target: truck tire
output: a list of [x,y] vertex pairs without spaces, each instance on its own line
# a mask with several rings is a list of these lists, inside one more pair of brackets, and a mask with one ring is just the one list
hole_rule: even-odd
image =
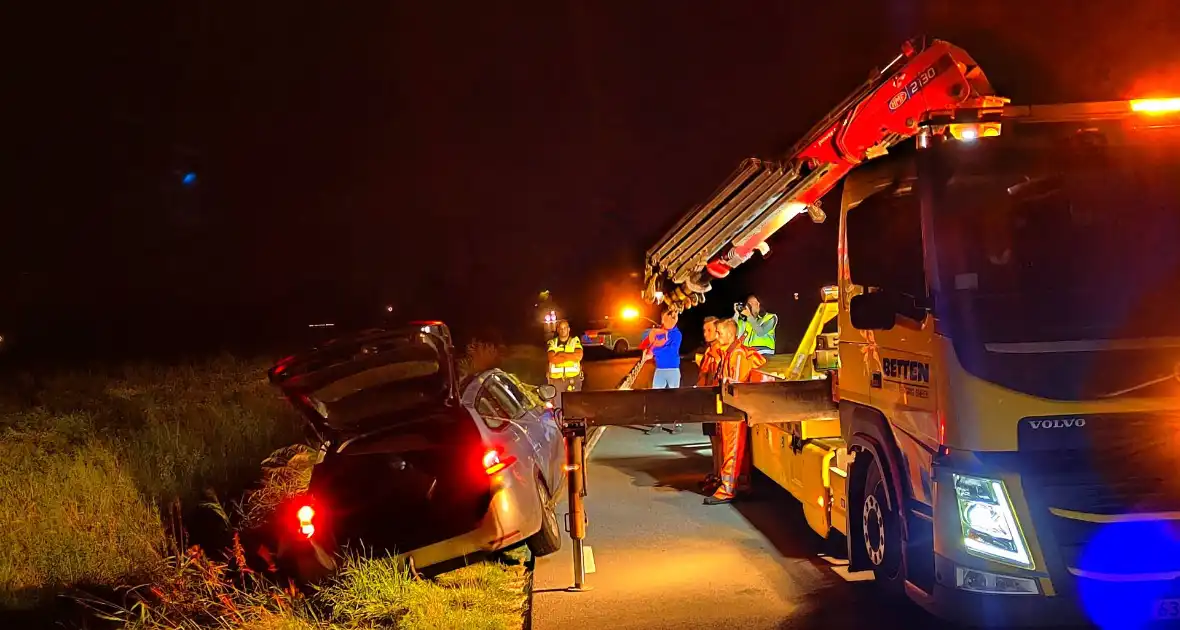
[[537,489],[541,512],[541,526],[538,532],[528,538],[526,543],[532,554],[536,557],[541,557],[549,555],[561,549],[561,528],[556,512],[556,505],[550,505],[550,495],[539,477],[535,482]]
[[876,581],[890,589],[902,589],[904,585],[903,556],[900,515],[898,511],[899,502],[892,498],[887,484],[875,462],[870,462],[866,476],[861,509],[861,535],[866,553]]
[[629,343],[625,340],[619,340],[614,344],[613,348],[614,354],[623,354],[629,351]]

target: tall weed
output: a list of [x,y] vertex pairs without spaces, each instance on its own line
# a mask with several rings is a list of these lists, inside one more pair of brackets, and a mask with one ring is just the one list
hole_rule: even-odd
[[205,363],[174,366],[133,365],[47,375],[22,375],[0,387],[0,434],[6,451],[0,467],[0,579],[0,608],[34,606],[49,595],[74,585],[118,583],[150,576],[160,560],[165,539],[157,506],[180,502],[194,506],[207,489],[222,491],[244,488],[258,476],[259,464],[277,447],[300,440],[301,423],[265,382],[265,365],[223,357]]

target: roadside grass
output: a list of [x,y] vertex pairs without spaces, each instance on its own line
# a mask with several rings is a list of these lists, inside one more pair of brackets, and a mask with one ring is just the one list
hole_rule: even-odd
[[515,375],[525,383],[539,385],[545,382],[545,370],[547,362],[544,347],[522,344],[502,346],[476,340],[468,344],[465,355],[459,360],[459,373],[464,377],[487,369],[498,368]]
[[24,374],[0,386],[0,438],[6,449],[0,462],[0,513],[6,516],[0,528],[0,608],[20,609],[33,607],[70,588],[88,585],[115,585],[154,578],[164,567],[166,531],[160,508],[178,503],[195,507],[205,491],[232,492],[257,477],[259,463],[278,446],[299,440],[301,432],[297,417],[264,382],[264,364],[223,357],[206,362],[168,367],[139,365],[45,376]]
[[474,564],[446,573],[432,580],[415,579],[403,564],[389,557],[368,559],[362,556],[350,556],[339,576],[316,595],[322,605],[330,611],[332,621],[344,628],[397,628],[401,630],[424,630],[436,628],[469,628],[475,630],[504,630],[521,627],[526,597],[524,590],[526,572],[524,566],[490,562]]
[[171,558],[169,572],[151,588],[132,590],[123,605],[94,600],[86,602],[102,618],[123,623],[125,630],[205,629],[242,630],[274,629],[293,630],[418,630],[437,629],[516,630],[522,626],[527,597],[524,588],[527,577],[524,565],[510,561],[473,564],[428,580],[414,576],[404,564],[392,558],[352,554],[344,557],[339,575],[310,594],[280,586],[239,567],[234,559],[242,552],[235,551],[228,562],[214,561],[195,548]]
[[[526,570],[521,562],[476,563],[427,581],[416,577],[390,557],[349,556],[341,574],[311,595],[281,586],[248,566],[238,533],[262,525],[278,504],[305,490],[318,456],[317,448],[301,443],[302,423],[265,381],[265,364],[224,357],[206,362],[166,367],[143,365],[46,376],[24,374],[0,386],[0,438],[6,450],[0,469],[0,610],[31,609],[67,593],[103,617],[130,629],[197,628],[269,629],[454,628],[520,628],[524,611]],[[213,507],[233,533],[233,547],[211,553],[185,542],[181,523],[162,512],[183,505]],[[466,366],[503,367],[530,382],[543,382],[544,352],[527,346],[502,348],[486,344],[465,356]],[[101,598],[81,594],[95,590],[122,596]],[[223,507],[216,496],[239,497]]]

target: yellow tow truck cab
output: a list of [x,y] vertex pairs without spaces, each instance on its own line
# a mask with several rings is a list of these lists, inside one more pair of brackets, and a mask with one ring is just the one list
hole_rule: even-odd
[[[831,379],[833,413],[791,423],[751,419],[753,465],[801,502],[808,524],[824,538],[836,531],[847,537],[849,570],[873,571],[875,578],[946,618],[984,625],[1050,625],[1083,622],[1122,627],[1180,619],[1180,136],[1175,109],[1121,101],[1072,105],[1005,107],[1001,118],[933,120],[910,142],[852,172],[844,182],[840,207],[838,284],[829,288],[795,355],[773,358],[763,370],[770,379]],[[833,321],[838,333],[823,331]]]

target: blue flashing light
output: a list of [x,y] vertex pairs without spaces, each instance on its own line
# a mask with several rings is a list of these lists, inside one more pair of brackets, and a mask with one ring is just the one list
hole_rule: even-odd
[[187,186],[190,186],[195,184],[197,180],[197,174],[194,172],[188,172],[183,175],[182,179],[182,183]]
[[1103,630],[1137,630],[1151,625],[1161,613],[1174,613],[1167,607],[1180,598],[1173,579],[1157,579],[1145,581],[1124,581],[1102,576],[1116,576],[1129,574],[1173,576],[1180,565],[1180,530],[1176,521],[1147,521],[1143,522],[1119,522],[1102,525],[1082,551],[1076,562],[1083,573],[1077,580],[1077,590],[1083,606],[1090,619]]

